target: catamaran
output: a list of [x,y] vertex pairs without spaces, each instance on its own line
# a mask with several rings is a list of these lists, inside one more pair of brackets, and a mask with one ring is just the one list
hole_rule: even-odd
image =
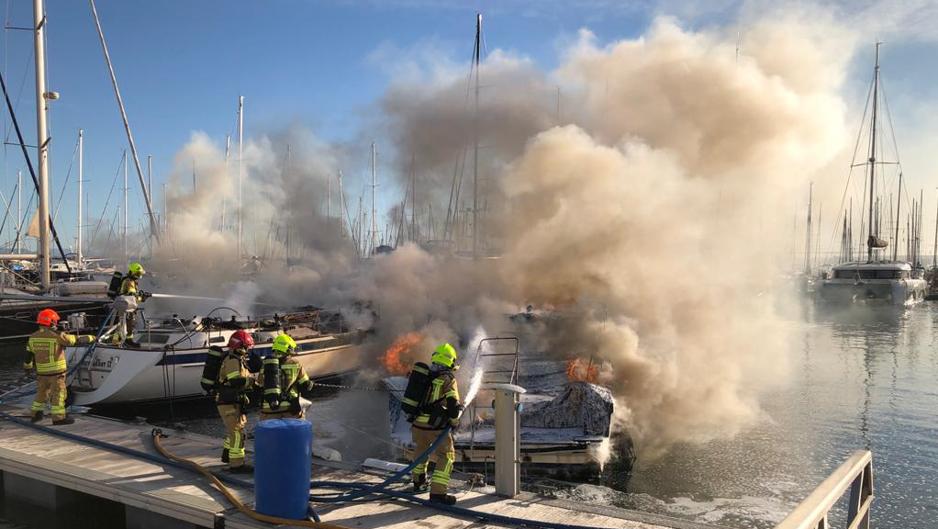
[[[880,101],[880,70],[879,55],[880,43],[876,43],[874,74],[871,87],[871,120],[869,126],[869,147],[867,159],[850,167],[866,166],[868,173],[868,187],[865,191],[868,201],[868,215],[866,219],[867,245],[867,261],[849,261],[833,266],[830,272],[817,285],[816,293],[819,300],[836,304],[867,303],[881,303],[902,306],[914,304],[926,299],[927,283],[924,278],[924,270],[917,262],[918,258],[917,243],[910,242],[908,254],[911,262],[898,260],[897,246],[899,241],[900,211],[902,196],[902,172],[900,163],[876,159],[882,148],[877,146],[878,120]],[[883,201],[876,198],[875,176],[887,164],[898,168],[898,193],[895,216],[895,227],[891,260],[886,259],[886,252],[889,242],[882,238],[880,226],[884,216],[881,212]],[[920,219],[916,212],[913,216],[908,238],[911,242],[916,229],[916,218]],[[841,246],[848,249],[846,256],[852,255],[852,241],[844,239]],[[852,228],[845,225],[844,238]]]

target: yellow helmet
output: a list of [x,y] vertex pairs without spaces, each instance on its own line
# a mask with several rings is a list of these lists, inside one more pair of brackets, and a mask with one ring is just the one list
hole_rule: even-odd
[[447,342],[438,346],[434,351],[431,358],[431,362],[445,367],[452,368],[456,367],[457,352],[453,346]]
[[128,271],[128,275],[139,277],[143,276],[145,273],[143,266],[138,262],[132,262],[129,266]]
[[294,339],[287,334],[279,334],[274,340],[271,348],[276,353],[284,355],[291,355],[295,353],[297,345]]

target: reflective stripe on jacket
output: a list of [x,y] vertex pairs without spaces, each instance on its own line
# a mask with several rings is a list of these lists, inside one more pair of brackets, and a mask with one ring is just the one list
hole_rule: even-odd
[[[312,382],[302,366],[294,359],[290,357],[280,357],[280,371],[281,381],[279,395],[279,404],[277,408],[271,408],[270,404],[265,399],[261,411],[277,413],[287,411],[291,408],[291,403],[298,403],[301,389],[311,390]],[[263,370],[257,382],[263,386]],[[277,391],[275,390],[265,390],[265,395],[270,391]]]
[[28,340],[27,347],[27,360],[23,367],[32,368],[34,362],[37,375],[58,375],[66,372],[67,368],[65,348],[80,343],[90,343],[94,337],[88,336],[79,336],[57,331],[47,327],[42,327],[32,334]]
[[134,278],[128,276],[123,279],[121,285],[119,295],[132,295],[138,302],[142,302],[143,300],[139,293],[138,286],[138,280]]
[[243,359],[234,353],[230,353],[225,356],[218,376],[219,390],[215,401],[220,404],[236,404],[241,402],[241,395],[245,393],[249,386],[249,372]]
[[[428,399],[426,401],[426,405],[430,407],[442,400],[453,398],[458,402],[460,398],[457,383],[453,374],[450,371],[441,373],[434,378],[431,383],[431,388]],[[430,413],[421,413],[415,420],[415,424],[428,424],[430,419]]]

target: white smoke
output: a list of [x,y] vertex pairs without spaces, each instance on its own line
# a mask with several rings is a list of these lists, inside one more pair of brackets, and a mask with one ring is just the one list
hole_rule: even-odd
[[[789,235],[792,194],[841,154],[847,142],[841,87],[853,47],[848,32],[819,19],[775,17],[748,25],[737,60],[735,32],[685,30],[672,19],[658,19],[642,37],[601,45],[587,30],[565,54],[556,72],[540,72],[530,61],[494,52],[480,72],[488,87],[478,118],[483,154],[479,169],[486,208],[484,223],[486,247],[499,249],[500,259],[471,260],[432,254],[411,243],[358,267],[342,226],[314,213],[321,202],[323,176],[338,171],[336,149],[308,137],[293,155],[307,168],[302,178],[290,176],[270,139],[253,142],[245,155],[252,203],[250,234],[282,218],[300,226],[293,237],[298,265],[269,264],[288,251],[285,238],[271,237],[263,271],[254,278],[264,293],[283,299],[347,307],[366,305],[375,315],[371,348],[377,355],[401,334],[418,330],[427,345],[441,341],[457,342],[477,328],[504,330],[507,315],[526,302],[552,311],[557,317],[528,325],[529,347],[561,358],[595,358],[602,381],[616,394],[620,423],[632,433],[643,455],[659,454],[671,444],[731,435],[760,418],[759,387],[785,380],[789,340],[784,325],[775,314],[771,291]],[[445,217],[454,174],[466,175],[466,150],[476,118],[466,100],[465,79],[438,74],[418,85],[410,74],[407,83],[394,84],[382,100],[383,118],[394,142],[402,189],[410,179],[411,159],[421,168],[418,201]],[[240,278],[239,261],[231,254],[231,229],[218,230],[217,197],[231,198],[231,170],[225,171],[223,154],[205,138],[197,135],[180,156],[180,168],[195,157],[208,173],[222,175],[215,197],[181,196],[172,202],[175,257],[219,262],[218,284],[232,285]],[[563,84],[564,114],[556,115],[553,96],[555,83]],[[473,198],[464,179],[461,207]],[[414,355],[430,355],[426,346]]]

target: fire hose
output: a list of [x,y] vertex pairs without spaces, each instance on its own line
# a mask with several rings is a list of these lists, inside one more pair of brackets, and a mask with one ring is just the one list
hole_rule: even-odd
[[[346,489],[352,491],[345,496],[334,498],[320,498],[311,494],[310,500],[332,503],[359,501],[369,495],[378,495],[401,500],[471,519],[475,519],[506,526],[519,526],[543,529],[601,529],[596,527],[520,518],[474,510],[453,505],[445,505],[431,502],[404,492],[391,490],[387,487],[412,469],[415,464],[424,461],[436,446],[433,445],[426,451],[416,458],[415,462],[378,484],[370,484],[327,481],[311,481],[311,487],[320,487]],[[198,465],[185,459],[174,456],[167,451],[158,455],[142,451],[68,432],[60,428],[53,428],[30,422],[21,418],[0,411],[0,419],[12,422],[20,426],[31,428],[52,435],[132,456],[138,458],[187,470],[193,470]],[[213,482],[228,483],[253,490],[254,483],[209,471],[201,466],[200,472],[209,474]],[[284,520],[280,523],[297,526],[327,529],[346,529],[341,526],[307,520]],[[166,451],[158,441],[158,437],[163,436],[161,430],[155,429],[151,433],[158,450]],[[440,442],[449,431],[445,430],[435,442]]]
[[162,446],[161,439],[166,437],[160,429],[154,429],[151,433],[153,443],[155,448],[163,457],[192,469],[209,479],[213,484],[227,499],[236,509],[252,519],[262,522],[279,525],[284,525],[322,529],[346,529],[342,526],[320,522],[313,510],[312,515],[316,520],[294,520],[263,514],[249,508],[240,501],[224,484],[217,476],[201,465],[191,460],[176,456]]

